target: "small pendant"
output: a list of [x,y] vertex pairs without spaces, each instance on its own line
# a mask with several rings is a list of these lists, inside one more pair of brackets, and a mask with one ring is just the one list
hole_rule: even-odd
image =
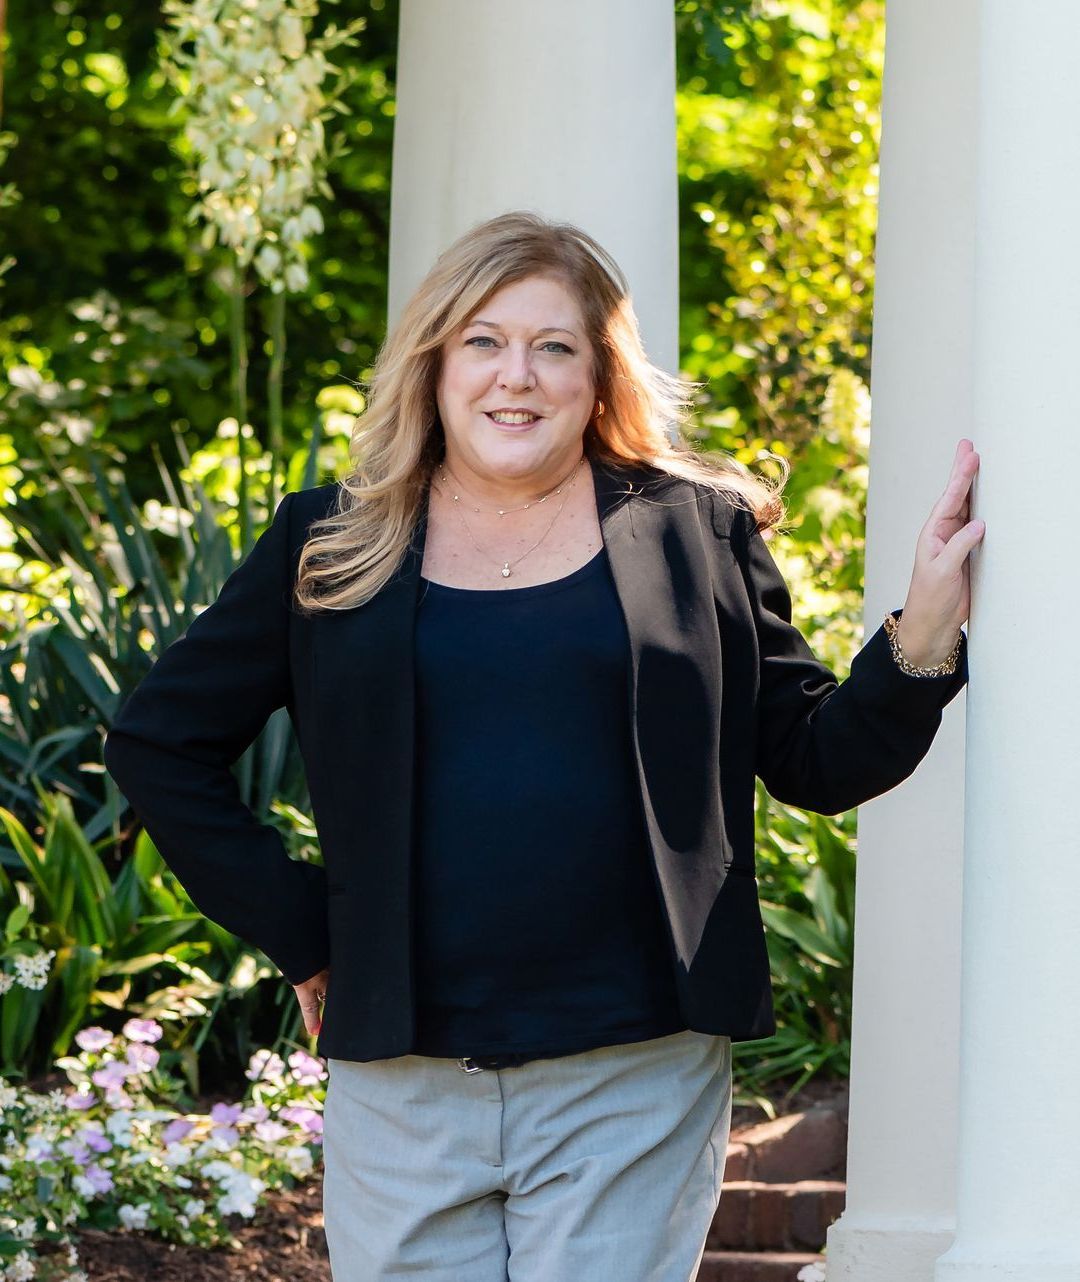
[[504,566],[501,572],[503,577],[508,577],[511,575],[511,571],[509,563],[504,563]]

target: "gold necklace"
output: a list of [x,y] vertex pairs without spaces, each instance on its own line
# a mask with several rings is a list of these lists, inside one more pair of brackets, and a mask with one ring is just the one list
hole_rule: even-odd
[[[562,487],[567,484],[567,479],[575,474],[581,460],[580,458],[560,484],[539,499],[528,502],[520,507],[507,509],[502,508],[496,509],[481,508],[473,502],[472,507],[475,512],[497,513],[501,516],[516,511],[525,510],[534,505],[540,505],[553,495],[561,493]],[[451,477],[460,490],[460,482],[453,476],[444,460],[440,465],[443,477]],[[456,493],[449,493],[456,505],[460,502],[460,496]]]
[[[568,492],[548,526],[538,540],[520,556],[511,561],[504,559],[500,573],[504,577],[510,577],[512,573],[511,564],[515,565],[537,547],[549,533],[562,511],[569,497]],[[470,539],[477,551],[487,557],[487,553],[476,541],[460,508],[455,505],[455,509]],[[586,458],[583,454],[576,464],[570,476],[569,485],[565,479],[554,493],[559,493],[564,487],[568,490],[572,488],[578,471]],[[502,515],[503,511],[498,512]]]

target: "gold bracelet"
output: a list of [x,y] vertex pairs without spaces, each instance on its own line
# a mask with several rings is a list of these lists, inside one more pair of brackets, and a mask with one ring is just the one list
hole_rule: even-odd
[[960,629],[956,642],[951,652],[943,662],[931,667],[919,667],[911,663],[902,652],[898,637],[899,621],[890,613],[886,614],[884,624],[890,643],[893,658],[900,669],[909,675],[917,677],[931,677],[954,674],[956,670],[960,650],[964,635]]

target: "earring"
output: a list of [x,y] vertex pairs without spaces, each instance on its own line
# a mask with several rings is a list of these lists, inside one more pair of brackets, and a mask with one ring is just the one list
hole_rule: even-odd
[[598,399],[598,403],[599,409],[595,413],[595,418],[599,419],[604,414],[605,410],[604,404],[602,400]]

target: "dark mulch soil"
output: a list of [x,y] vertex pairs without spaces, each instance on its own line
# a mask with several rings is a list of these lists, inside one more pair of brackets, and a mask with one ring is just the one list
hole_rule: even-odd
[[[302,1186],[272,1195],[250,1223],[241,1221],[236,1233],[241,1245],[239,1250],[208,1250],[169,1244],[140,1233],[85,1231],[79,1235],[79,1253],[90,1282],[237,1282],[258,1277],[259,1282],[330,1282],[330,1271],[322,1223],[322,1183],[315,1177]],[[780,1114],[802,1111],[815,1106],[830,1106],[847,1114],[847,1082],[813,1080],[791,1097],[778,1088],[773,1102]],[[732,1129],[767,1120],[761,1108],[740,1107],[733,1110]]]
[[139,1233],[84,1231],[78,1237],[80,1259],[90,1282],[230,1282],[258,1278],[260,1282],[330,1282],[330,1271],[322,1225],[321,1181],[315,1178],[304,1185],[272,1195],[254,1218],[235,1231],[241,1245],[239,1250],[213,1250],[170,1244]]

